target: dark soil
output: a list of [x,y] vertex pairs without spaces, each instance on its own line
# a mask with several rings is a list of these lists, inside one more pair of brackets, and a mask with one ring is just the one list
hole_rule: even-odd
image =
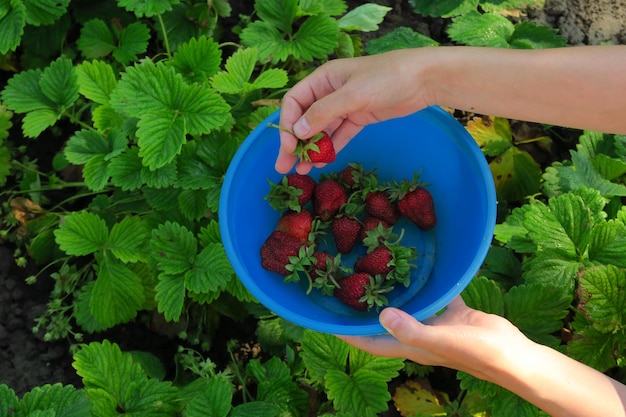
[[[37,271],[33,264],[23,268],[16,266],[13,256],[14,248],[0,244],[0,382],[9,385],[20,397],[34,387],[49,383],[59,382],[80,387],[82,382],[71,366],[72,360],[69,350],[69,342],[45,342],[40,334],[34,334],[32,330],[36,318],[46,311],[49,293],[52,287],[52,279],[42,274],[36,285],[30,286],[25,283],[25,278]],[[168,363],[174,354],[179,340],[153,333],[145,324],[134,323],[97,336],[101,339],[106,338],[117,343],[125,350],[141,350],[150,351]],[[364,40],[377,37],[399,26],[406,26],[445,43],[445,19],[424,18],[414,14],[406,0],[380,0],[374,2],[392,7],[392,11],[387,15],[378,32],[365,34]],[[583,21],[590,25],[589,20],[582,19],[577,13],[575,17],[567,16],[567,7],[561,7],[566,1],[549,1],[544,11],[537,12],[545,22],[555,25],[565,21],[569,26],[574,21]],[[230,328],[227,334],[217,334],[215,345],[225,346],[227,340],[236,336],[238,326],[225,326]],[[352,0],[347,2],[351,8],[365,2]],[[598,24],[593,21],[594,39],[598,38]],[[47,150],[42,148],[40,158],[51,158]],[[611,36],[615,36],[616,28],[611,25]],[[245,329],[246,334],[240,340],[250,336],[249,329]],[[548,159],[554,159],[554,155],[543,155]]]

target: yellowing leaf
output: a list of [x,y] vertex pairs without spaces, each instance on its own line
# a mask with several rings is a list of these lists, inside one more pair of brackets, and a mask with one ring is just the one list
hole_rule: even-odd
[[437,416],[446,416],[447,414],[445,407],[449,402],[449,398],[445,393],[433,390],[428,381],[425,379],[421,379],[410,380],[397,388],[393,398],[394,403],[397,409],[403,417],[414,415]]
[[466,129],[481,148],[484,154],[490,156],[499,156],[512,145],[512,132],[508,120],[503,118],[484,116],[485,117],[475,117],[467,123]]
[[499,199],[509,201],[520,201],[527,196],[535,194],[540,191],[541,168],[528,152],[522,151],[515,147],[510,147],[504,153],[493,160],[489,164],[494,180],[497,194]]

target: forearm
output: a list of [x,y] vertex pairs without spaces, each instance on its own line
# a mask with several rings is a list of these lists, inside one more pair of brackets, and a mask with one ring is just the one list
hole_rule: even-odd
[[550,348],[529,342],[530,348],[515,349],[515,357],[509,357],[502,361],[502,365],[487,378],[497,384],[513,392],[542,409],[553,417],[617,417],[626,416],[626,387],[613,379]]
[[452,47],[435,47],[416,55],[415,59],[421,61],[421,76],[426,80],[430,104],[437,104],[482,114],[613,133],[626,133],[626,46],[602,46],[598,47],[572,47],[541,50],[513,50],[490,48]]

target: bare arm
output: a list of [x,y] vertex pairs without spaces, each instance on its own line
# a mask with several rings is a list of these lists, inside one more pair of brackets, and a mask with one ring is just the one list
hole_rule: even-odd
[[[331,61],[323,65],[289,91],[284,98],[280,124],[293,128],[301,138],[309,137],[323,129],[331,132],[338,152],[365,125],[409,114],[434,104],[495,116],[614,133],[626,133],[626,45],[573,47],[539,50],[516,50],[468,47],[439,47],[399,50],[379,55]],[[281,147],[276,163],[278,172],[287,172],[297,161],[291,154],[297,139],[286,132],[281,132]],[[302,174],[311,168],[310,164],[299,164],[298,169]]]
[[391,334],[386,336],[366,337],[356,337],[340,336],[343,340],[375,355],[407,358],[419,363],[446,367],[461,370],[510,390],[555,417],[626,417],[626,387],[613,379],[554,350],[530,341],[514,326],[504,318],[468,308],[458,296],[450,305],[444,314],[425,323],[418,322],[406,313],[390,308],[383,310],[380,317],[381,323]]

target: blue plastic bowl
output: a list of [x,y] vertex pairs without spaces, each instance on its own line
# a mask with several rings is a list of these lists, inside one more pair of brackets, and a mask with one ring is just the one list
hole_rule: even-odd
[[[409,288],[398,288],[389,296],[390,304],[407,312],[419,320],[427,318],[443,308],[467,286],[479,269],[490,247],[495,224],[496,208],[495,188],[489,167],[477,144],[458,121],[438,107],[430,107],[411,115],[367,126],[338,154],[336,161],[322,169],[315,169],[309,174],[317,179],[321,173],[339,171],[352,162],[359,162],[367,170],[374,169],[381,180],[413,178],[414,172],[419,172],[421,180],[428,183],[435,202],[438,224],[426,234],[406,223],[394,226],[394,230],[406,226],[402,243],[417,246],[419,255]],[[221,233],[226,252],[238,277],[257,300],[274,313],[295,324],[321,332],[346,335],[371,335],[385,333],[384,328],[379,324],[377,311],[359,312],[348,307],[332,297],[317,296],[315,290],[308,296],[302,286],[294,283],[285,283],[283,277],[263,269],[260,262],[260,248],[275,226],[280,213],[270,207],[265,197],[269,190],[269,180],[277,184],[283,176],[275,171],[274,164],[279,147],[279,134],[277,128],[267,127],[268,122],[279,123],[278,110],[254,129],[238,150],[229,167],[223,184],[219,210]]]

